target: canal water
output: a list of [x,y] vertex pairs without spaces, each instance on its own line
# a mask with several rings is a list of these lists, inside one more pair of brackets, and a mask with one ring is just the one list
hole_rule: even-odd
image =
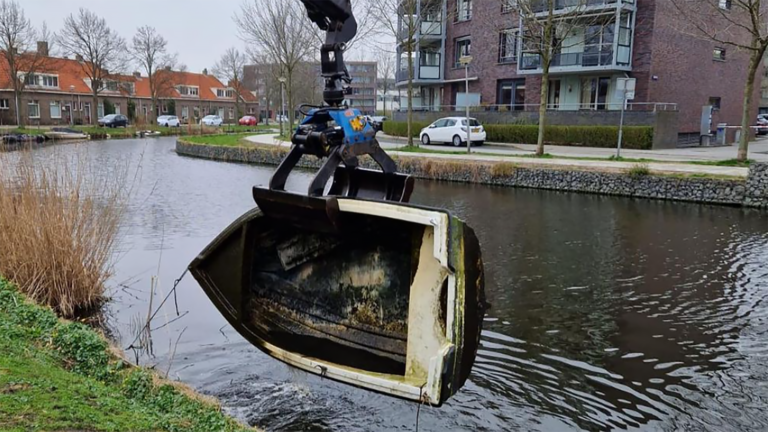
[[[449,431],[702,430],[725,431],[768,430],[768,219],[765,213],[744,209],[529,190],[420,181],[412,202],[449,209],[473,226],[482,243],[487,279],[486,292],[492,308],[487,315],[477,361],[466,387],[442,408],[421,407],[297,372],[257,351],[229,327],[189,275],[178,286],[179,319],[171,300],[153,322],[154,355],[139,360],[220,399],[227,411],[241,420],[272,431],[414,431],[419,414],[419,431]],[[97,142],[40,149],[39,155],[84,152],[97,164],[130,164],[135,175],[125,187],[132,190],[129,213],[121,240],[108,310],[110,323],[125,348],[134,338],[136,323],[147,315],[152,279],[156,280],[155,308],[197,253],[235,218],[253,206],[249,188],[267,182],[273,168],[198,160],[175,155],[173,139]],[[308,174],[299,174],[288,184],[296,190],[308,183]]]

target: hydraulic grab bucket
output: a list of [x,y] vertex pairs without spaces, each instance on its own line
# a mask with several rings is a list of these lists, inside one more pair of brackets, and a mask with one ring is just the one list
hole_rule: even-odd
[[[349,0],[301,0],[307,7],[310,18],[329,34],[321,52],[326,105],[303,111],[305,117],[292,136],[292,149],[276,170],[268,187],[253,187],[253,197],[258,207],[241,216],[214,240],[190,265],[190,270],[214,304],[237,331],[265,353],[292,366],[331,379],[416,402],[440,405],[458,391],[468,378],[478,348],[484,312],[484,275],[479,243],[472,229],[446,211],[407,204],[414,187],[413,178],[397,172],[397,165],[379,146],[373,129],[358,110],[341,106],[349,79],[343,60],[343,44],[351,39],[356,28]],[[304,194],[285,191],[287,177],[304,155],[326,159]],[[366,155],[373,159],[381,170],[359,168],[358,157]]]

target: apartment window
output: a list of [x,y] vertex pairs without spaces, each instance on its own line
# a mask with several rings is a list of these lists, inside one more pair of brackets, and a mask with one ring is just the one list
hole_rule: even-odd
[[104,105],[103,103],[99,103],[97,107],[97,118],[101,118],[104,117],[105,113],[104,112]]
[[9,100],[7,99],[0,99],[0,110],[8,110],[9,108]]
[[725,61],[726,59],[726,49],[724,48],[719,47],[715,47],[713,51],[713,59],[717,61]]
[[732,0],[719,0],[719,5],[720,9],[729,10],[731,10],[732,4]]
[[58,101],[54,101],[50,102],[50,117],[53,119],[60,119],[61,117],[61,103]]
[[605,110],[607,107],[607,103],[611,79],[610,77],[597,77],[595,78],[583,78],[581,84],[582,91],[581,98],[581,109],[598,110]]
[[234,108],[232,108],[230,107],[228,111],[229,117],[229,119],[234,119],[235,115]]
[[114,113],[119,115],[122,114],[121,111],[121,104],[119,103],[115,103],[114,106]]
[[525,109],[525,100],[526,88],[524,79],[520,79],[518,80],[499,80],[497,86],[497,98],[496,103],[506,109],[518,111]]
[[517,5],[517,0],[502,0],[502,5],[501,12],[504,13],[508,13],[515,9]]
[[168,106],[166,104],[162,104],[162,112],[163,114],[167,114],[168,112]]
[[709,100],[709,105],[710,105],[716,110],[720,110],[721,108],[721,97],[710,97]]
[[472,19],[472,0],[457,0],[457,14],[456,21],[466,21]]
[[467,56],[471,55],[471,39],[467,37],[465,38],[457,39],[455,43],[455,68],[461,67],[460,60],[461,57]]
[[117,81],[111,80],[107,81],[106,82],[106,89],[109,91],[118,91],[118,85]]
[[517,61],[517,42],[519,33],[517,29],[510,29],[508,30],[504,30],[500,32],[499,43],[499,63],[505,64],[514,63]]
[[189,117],[189,107],[185,107],[182,107],[181,114],[182,119],[188,119]]
[[39,119],[40,117],[40,111],[39,102],[35,100],[28,102],[28,114],[29,118],[35,119]]

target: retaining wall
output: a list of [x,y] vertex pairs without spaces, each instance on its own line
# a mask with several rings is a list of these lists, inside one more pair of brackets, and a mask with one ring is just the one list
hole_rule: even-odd
[[[626,173],[552,168],[553,167],[520,166],[507,162],[483,162],[448,159],[433,155],[428,157],[393,155],[401,172],[425,179],[494,185],[646,198],[768,208],[768,163],[754,164],[747,179],[721,179],[656,175],[634,175]],[[265,165],[278,165],[287,153],[287,148],[271,147],[228,147],[193,144],[178,139],[175,151],[181,155],[215,160]],[[299,163],[298,167],[318,169],[321,161],[314,157],[304,156]],[[375,162],[366,157],[361,159],[361,167],[376,168]]]

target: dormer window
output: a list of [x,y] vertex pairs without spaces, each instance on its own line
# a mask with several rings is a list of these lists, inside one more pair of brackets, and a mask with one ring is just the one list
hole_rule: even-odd
[[42,87],[49,88],[58,88],[59,84],[58,75],[42,74],[26,74],[24,78],[25,85],[30,86]]
[[179,86],[178,85],[177,90],[181,96],[198,96],[199,94],[199,89],[198,87],[190,86]]
[[230,89],[217,89],[217,97],[220,98],[233,98],[234,96],[234,90]]

